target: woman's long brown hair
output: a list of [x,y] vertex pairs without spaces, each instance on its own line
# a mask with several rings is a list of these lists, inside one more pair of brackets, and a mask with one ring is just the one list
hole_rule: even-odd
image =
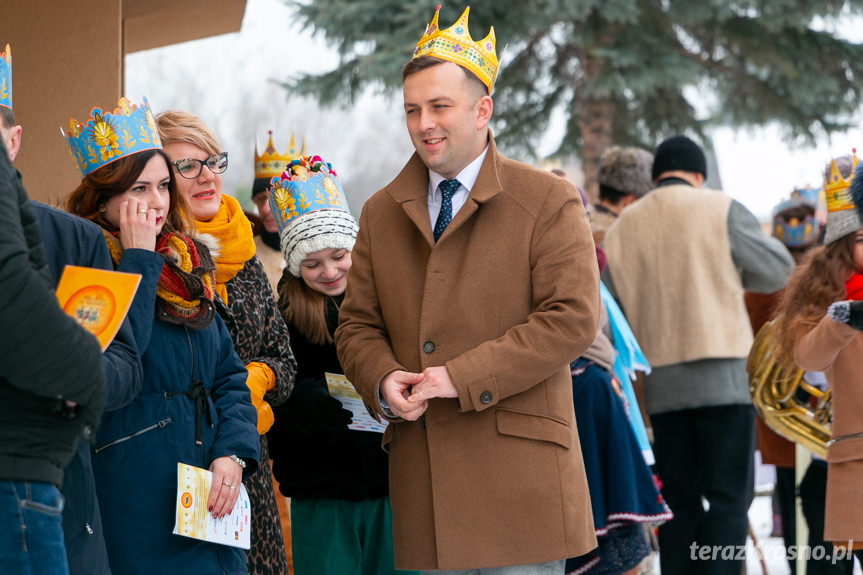
[[792,363],[794,359],[794,352],[797,341],[816,326],[824,316],[831,303],[847,298],[845,284],[848,279],[857,269],[853,256],[857,232],[852,232],[828,245],[815,248],[808,252],[791,277],[784,291],[778,307],[776,320],[779,346],[778,359],[784,363]]
[[326,301],[326,296],[315,290],[309,288],[303,280],[292,275],[285,269],[277,287],[279,308],[286,323],[293,324],[300,333],[311,343],[321,345],[333,343],[333,339],[327,328],[324,310]]

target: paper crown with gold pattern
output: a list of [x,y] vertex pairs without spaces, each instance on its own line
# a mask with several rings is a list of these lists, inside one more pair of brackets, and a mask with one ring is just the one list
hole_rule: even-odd
[[788,199],[782,201],[774,207],[773,236],[781,241],[786,247],[797,249],[812,246],[817,242],[820,234],[821,228],[816,216],[818,205],[820,190],[816,188],[799,188],[794,190]]
[[432,20],[428,25],[425,32],[418,42],[414,51],[413,58],[424,56],[431,56],[452,62],[470,71],[483,82],[491,94],[498,70],[498,61],[495,49],[495,36],[493,27],[491,27],[487,36],[479,42],[474,42],[469,32],[468,27],[469,5],[464,11],[457,21],[449,28],[445,30],[440,29],[438,23],[440,5],[438,5]]
[[843,177],[835,159],[831,160],[824,187],[827,206],[827,219],[824,243],[829,244],[861,228],[849,188],[854,182],[856,169],[858,161],[855,148],[850,157],[850,172],[847,178]]
[[300,264],[308,255],[328,248],[352,250],[358,229],[356,221],[350,214],[346,198],[337,175],[330,164],[325,162],[318,156],[303,156],[291,161],[281,176],[272,178],[269,199],[270,207],[279,231],[281,249],[287,263],[288,272],[300,278]]
[[303,143],[302,150],[296,148],[294,133],[291,134],[289,147],[283,154],[279,154],[273,143],[272,136],[272,130],[268,130],[268,143],[263,153],[259,155],[257,149],[257,142],[255,150],[255,179],[277,177],[283,173],[288,163],[305,155],[306,155],[305,142]]
[[7,43],[4,50],[0,55],[0,105],[12,109],[12,63],[11,46]]
[[144,97],[141,105],[133,105],[126,97],[121,97],[118,102],[118,107],[111,112],[94,107],[86,124],[82,124],[74,119],[70,119],[67,131],[61,130],[83,177],[97,169],[121,158],[144,150],[163,149],[148,101]]

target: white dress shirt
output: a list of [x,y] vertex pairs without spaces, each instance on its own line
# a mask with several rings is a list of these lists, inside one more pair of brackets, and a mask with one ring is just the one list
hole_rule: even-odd
[[[454,219],[460,208],[464,205],[477,178],[484,159],[488,150],[488,145],[482,153],[462,170],[456,177],[461,185],[452,197],[452,219]],[[439,183],[447,178],[429,169],[428,207],[431,226],[433,230],[442,205],[442,194],[439,190]]]

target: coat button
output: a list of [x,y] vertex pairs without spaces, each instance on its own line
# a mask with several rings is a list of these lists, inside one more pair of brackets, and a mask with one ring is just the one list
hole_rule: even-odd
[[92,440],[93,434],[93,430],[91,426],[87,425],[83,427],[82,432],[83,438],[88,441]]
[[489,404],[492,400],[492,393],[489,391],[485,391],[480,394],[480,402],[484,404]]
[[423,345],[423,351],[428,354],[432,353],[435,349],[435,344],[431,341],[426,341]]

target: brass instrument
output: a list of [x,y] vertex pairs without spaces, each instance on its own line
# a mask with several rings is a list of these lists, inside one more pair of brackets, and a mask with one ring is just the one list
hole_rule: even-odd
[[820,390],[803,380],[804,371],[795,365],[783,365],[776,360],[775,322],[768,322],[759,331],[751,348],[747,364],[750,380],[750,390],[755,408],[770,429],[790,441],[799,443],[822,458],[826,458],[827,444],[831,437],[832,408],[831,403],[832,395],[830,390]]

